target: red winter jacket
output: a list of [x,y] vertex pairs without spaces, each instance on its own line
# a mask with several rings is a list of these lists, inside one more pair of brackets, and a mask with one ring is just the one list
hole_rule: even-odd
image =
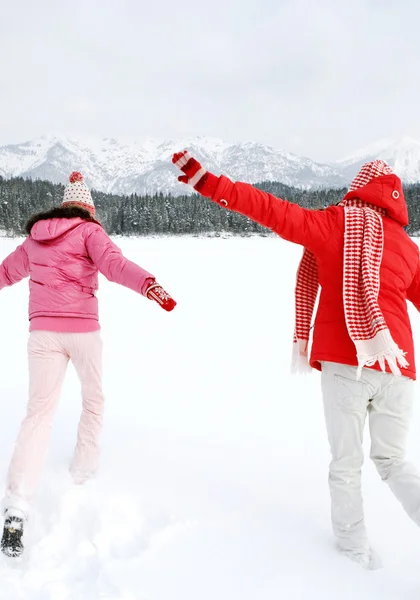
[[[321,370],[320,361],[328,361],[357,366],[356,349],[348,334],[344,315],[343,292],[344,216],[344,207],[333,206],[323,210],[310,210],[280,199],[244,183],[234,183],[222,176],[212,200],[225,207],[238,212],[271,229],[282,238],[306,247],[315,255],[318,267],[320,285],[322,289],[315,321],[310,366]],[[406,352],[409,367],[402,370],[402,374],[411,378],[416,379],[413,337],[407,310],[407,298],[420,310],[420,282],[419,249],[402,228],[408,224],[408,214],[400,179],[395,175],[387,175],[376,178],[363,188],[347,194],[346,198],[357,198],[387,210],[388,216],[384,218],[384,249],[380,272],[381,282],[379,297],[379,304],[392,336],[399,348]],[[380,370],[378,362],[374,368]]]

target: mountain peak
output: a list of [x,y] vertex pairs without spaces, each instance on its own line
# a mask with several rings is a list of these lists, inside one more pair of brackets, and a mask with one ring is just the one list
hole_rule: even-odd
[[398,145],[420,145],[420,141],[416,140],[410,136],[406,135],[403,135],[397,142]]
[[388,138],[382,138],[368,145],[355,151],[341,159],[339,159],[332,164],[340,166],[345,166],[346,164],[350,164],[361,161],[366,162],[371,159],[372,156],[375,156],[375,158],[379,158],[379,156],[384,149],[389,147],[394,144],[395,144],[395,140]]

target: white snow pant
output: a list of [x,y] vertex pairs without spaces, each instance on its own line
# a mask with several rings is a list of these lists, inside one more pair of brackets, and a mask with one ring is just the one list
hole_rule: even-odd
[[363,462],[363,433],[366,417],[368,414],[371,442],[370,457],[374,462],[382,479],[388,483],[389,487],[413,521],[420,526],[420,476],[416,469],[404,459],[413,402],[413,379],[364,368],[360,380],[356,379],[356,367],[324,361],[322,365],[322,388],[326,423],[332,458],[329,475],[329,482],[332,506],[331,510],[333,529],[341,550],[363,552],[370,548],[365,527],[361,489],[361,469]]

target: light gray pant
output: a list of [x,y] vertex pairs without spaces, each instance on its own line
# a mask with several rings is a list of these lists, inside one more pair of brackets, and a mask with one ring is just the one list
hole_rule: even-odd
[[356,379],[356,367],[326,362],[322,366],[322,388],[326,423],[332,458],[330,466],[329,481],[332,506],[332,522],[334,531],[341,549],[359,552],[367,551],[369,544],[365,528],[361,487],[361,469],[363,462],[363,432],[366,418],[368,414],[371,440],[370,456],[374,462],[382,479],[386,482],[409,516],[420,526],[420,475],[412,465],[404,460],[413,400],[413,381],[405,377],[399,377],[370,369],[363,369],[360,380]]

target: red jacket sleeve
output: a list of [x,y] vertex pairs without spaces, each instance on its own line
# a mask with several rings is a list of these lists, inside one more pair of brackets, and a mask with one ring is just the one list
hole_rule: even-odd
[[0,266],[0,289],[3,289],[4,287],[13,285],[29,275],[29,261],[25,246],[25,242],[19,246],[9,255],[4,260]]
[[149,281],[155,279],[154,275],[148,272],[138,265],[132,262],[123,256],[121,249],[113,242],[100,225],[96,225],[89,231],[85,242],[88,254],[93,262],[101,273],[109,280],[122,285],[144,295],[146,291]]
[[417,269],[412,282],[410,286],[407,290],[407,299],[412,302],[419,312],[420,310],[420,253],[419,255],[419,261],[417,267]]
[[302,208],[296,204],[278,198],[268,193],[261,191],[249,184],[243,183],[235,183],[221,175],[217,189],[212,199],[219,204],[244,215],[270,229],[286,240],[299,244],[313,251],[320,245],[325,243],[333,234],[336,218],[336,210],[314,210]]

